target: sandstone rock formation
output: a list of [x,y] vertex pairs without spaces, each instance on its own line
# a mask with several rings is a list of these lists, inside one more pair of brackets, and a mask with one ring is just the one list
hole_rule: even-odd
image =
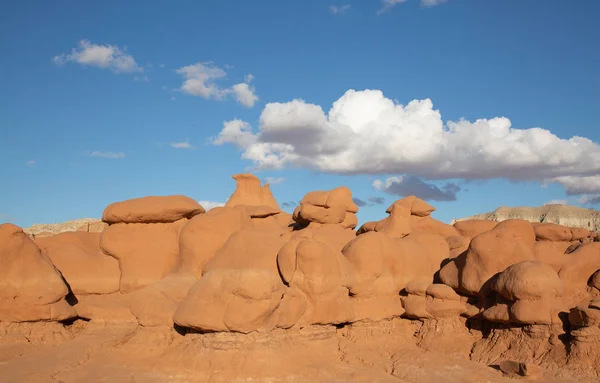
[[308,192],[292,215],[282,212],[269,189],[251,174],[235,175],[236,188],[226,205],[206,212],[196,201],[184,196],[147,197],[114,203],[105,209],[101,234],[88,223],[85,229],[32,239],[11,223],[0,225],[0,374],[7,381],[173,381],[336,381],[506,381],[502,374],[537,379],[596,381],[600,378],[600,242],[590,230],[543,221],[471,219],[447,225],[430,217],[434,207],[412,195],[391,203],[384,219],[365,223],[356,231],[358,210],[347,187]]
[[0,321],[19,322],[27,321],[60,320],[68,319],[76,315],[74,310],[65,299],[68,293],[68,289],[60,274],[48,257],[44,255],[32,240],[17,226],[10,224],[0,224]]

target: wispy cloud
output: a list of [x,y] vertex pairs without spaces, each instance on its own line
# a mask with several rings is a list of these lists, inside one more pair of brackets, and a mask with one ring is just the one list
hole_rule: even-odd
[[94,151],[90,153],[91,158],[92,157],[98,157],[112,159],[120,159],[125,157],[125,154],[122,152],[108,152]]
[[596,194],[598,195],[587,195],[581,196],[578,200],[579,204],[590,205],[600,205],[600,194]]
[[35,165],[36,163],[36,161],[34,160],[30,160],[26,162],[25,165],[29,167],[31,167]]
[[402,3],[406,2],[408,0],[382,0],[381,3],[382,4],[381,8],[377,11],[377,15],[379,15],[386,12],[396,5]]
[[380,205],[384,203],[385,201],[386,200],[382,197],[378,197],[372,196],[373,197],[369,197],[368,200],[370,202],[373,204],[378,204]]
[[266,177],[266,183],[273,185],[280,184],[285,181],[285,178],[283,177]]
[[384,203],[385,199],[381,197],[377,197],[373,196],[369,197],[367,201],[363,200],[359,198],[355,197],[352,198],[354,203],[358,206],[361,207],[369,206],[370,207],[376,205],[380,205]]
[[62,65],[70,62],[74,62],[86,66],[92,66],[111,70],[115,73],[124,73],[143,72],[143,68],[138,65],[132,55],[128,54],[125,47],[122,49],[115,45],[102,45],[93,43],[88,40],[80,40],[78,48],[73,48],[70,54],[60,54],[53,57],[54,64]]
[[330,13],[334,15],[339,15],[347,12],[351,7],[351,5],[347,4],[339,6],[337,6],[333,5],[329,6]]
[[[378,15],[386,12],[396,5],[402,3],[406,2],[408,0],[382,0],[381,2],[382,6],[377,12]],[[427,8],[431,8],[446,2],[449,0],[420,0],[421,7]]]
[[449,0],[421,0],[421,6],[426,7],[433,7],[439,5],[448,1]]
[[190,141],[184,141],[182,142],[175,142],[169,143],[169,146],[176,149],[193,149],[194,147],[188,142]]

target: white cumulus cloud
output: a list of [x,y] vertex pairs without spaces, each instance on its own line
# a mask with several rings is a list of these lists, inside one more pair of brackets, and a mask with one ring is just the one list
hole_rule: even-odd
[[248,123],[238,119],[236,119],[225,122],[223,128],[216,139],[213,140],[213,144],[218,145],[229,143],[241,148],[247,148],[256,142],[256,137],[252,132],[252,127]]
[[114,45],[102,45],[93,43],[88,40],[80,40],[78,48],[73,48],[70,54],[64,54],[56,55],[52,60],[57,64],[64,64],[70,62],[75,62],[84,65],[93,66],[101,68],[109,69],[116,73],[123,73],[142,72],[143,68],[138,65],[132,55],[128,54],[126,50]]
[[203,200],[199,200],[201,201],[196,201],[207,211],[208,211],[216,207],[221,207],[225,205],[225,202],[209,201]]
[[258,97],[255,93],[255,88],[249,84],[253,80],[253,75],[247,75],[245,78],[245,82],[233,85],[231,90],[235,95],[237,101],[243,105],[247,107],[253,107],[256,101],[258,101]]
[[258,101],[258,97],[255,93],[255,88],[249,84],[253,78],[251,74],[246,76],[243,83],[236,84],[229,88],[220,86],[217,82],[225,78],[227,74],[223,69],[210,62],[202,62],[176,69],[176,73],[180,74],[185,79],[179,90],[188,94],[202,97],[206,99],[224,100],[232,93],[238,102],[247,107],[253,107],[256,101]]
[[226,77],[226,72],[222,69],[209,62],[205,63],[198,63],[180,68],[176,72],[184,77],[184,82],[181,87],[181,90],[189,94],[202,97],[208,99],[223,99],[227,94],[227,90],[220,88],[214,81]]
[[508,118],[500,117],[473,121],[461,120],[444,122],[439,111],[434,109],[431,99],[413,100],[405,106],[386,98],[380,90],[348,91],[337,100],[326,115],[321,107],[298,99],[285,103],[268,103],[261,114],[258,131],[254,132],[248,123],[240,120],[227,121],[214,144],[232,143],[242,149],[242,158],[252,161],[257,169],[281,169],[288,166],[306,167],[328,173],[349,174],[413,175],[426,180],[461,179],[488,179],[533,180],[562,183],[570,194],[592,194],[600,191],[600,145],[584,137],[575,136],[568,139],[561,139],[549,131],[541,128],[519,129],[513,128]]

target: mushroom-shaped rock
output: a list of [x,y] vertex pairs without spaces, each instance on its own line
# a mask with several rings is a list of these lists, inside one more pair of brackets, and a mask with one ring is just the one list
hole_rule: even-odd
[[328,224],[338,224],[345,228],[355,228],[358,222],[354,214],[358,211],[358,206],[353,202],[351,191],[346,187],[339,187],[328,191],[315,191],[307,193],[301,201],[299,206],[295,210],[293,216],[294,221],[303,224],[313,223]]
[[478,235],[484,232],[489,231],[493,229],[497,226],[498,222],[489,220],[477,219],[470,219],[456,222],[453,226],[458,230],[461,235],[466,237],[473,238]]
[[41,238],[34,240],[45,255],[46,254],[68,283],[71,290],[76,296],[83,294],[106,294],[115,292],[119,290],[120,271],[118,261],[114,258],[103,253],[100,247],[100,234],[87,232],[64,232],[48,238]]
[[[511,230],[501,228],[499,224],[497,227],[490,231],[479,234],[472,241],[463,259],[457,260],[456,264],[459,266],[460,290],[473,295],[478,295],[486,283],[497,273],[502,271],[511,265],[526,260],[533,260],[534,256],[533,252],[527,245],[523,243],[523,238]],[[460,266],[457,261],[462,261]],[[532,228],[530,233],[533,234]]]
[[280,211],[279,205],[277,203],[271,192],[268,184],[261,186],[260,180],[255,176],[251,174],[236,174],[231,177],[236,181],[236,189],[224,206],[230,207],[241,206],[262,206],[271,208]]
[[176,269],[180,267],[179,246],[179,235],[183,227],[187,222],[187,218],[171,223],[135,223],[131,224],[121,223],[111,225],[101,234],[100,245],[103,252],[117,259],[121,270],[120,287],[121,294],[134,291],[157,281]]
[[352,213],[358,212],[358,206],[354,203],[350,189],[346,187],[338,187],[328,191],[313,191],[306,194],[301,201],[301,203],[328,208],[341,207],[345,211]]
[[306,310],[300,321],[309,324],[334,324],[353,321],[354,315],[349,296],[349,290],[353,282],[353,278],[351,265],[341,252],[316,239],[294,239],[283,246],[279,252],[277,259],[278,268],[283,279],[289,286],[291,290],[295,290],[306,297]]
[[537,241],[565,242],[572,240],[572,234],[571,229],[565,226],[560,225],[552,223],[534,223],[533,226]]
[[411,233],[410,222],[410,209],[400,204],[392,204],[386,213],[388,211],[389,216],[377,222],[374,229],[375,231],[384,233],[392,238],[402,238]]
[[137,198],[111,204],[105,208],[101,221],[111,224],[118,223],[168,223],[177,221],[183,218],[190,218],[194,216],[205,212],[204,208],[194,200],[188,197],[181,195],[174,195],[170,196],[152,196]]
[[66,302],[65,297],[68,293],[68,289],[61,276],[48,257],[44,255],[33,241],[25,234],[21,228],[11,224],[0,224],[0,321],[16,322],[46,320],[63,320],[76,316],[73,308]]
[[513,301],[518,299],[523,300],[535,300],[554,297],[563,295],[563,285],[556,272],[548,265],[538,261],[524,261],[510,266],[500,273],[497,279],[491,284],[491,288],[507,299]]
[[179,248],[181,263],[181,271],[186,272],[190,272],[199,277],[202,273],[205,266],[215,255],[219,249],[223,246],[232,234],[240,230],[254,227],[250,217],[244,209],[225,207],[221,207],[212,209],[205,214],[199,215],[188,221],[182,229],[179,238]]
[[413,195],[402,198],[394,202],[386,211],[386,213],[391,213],[394,205],[398,205],[408,209],[411,215],[422,217],[428,216],[437,209],[427,203],[423,200]]
[[563,295],[563,285],[554,269],[548,265],[538,261],[524,261],[510,266],[505,270],[491,283],[490,287],[501,296],[494,305],[483,312],[483,317],[490,321],[507,322],[522,324],[542,324],[549,325],[553,323],[560,323],[558,316],[561,305],[557,298]]

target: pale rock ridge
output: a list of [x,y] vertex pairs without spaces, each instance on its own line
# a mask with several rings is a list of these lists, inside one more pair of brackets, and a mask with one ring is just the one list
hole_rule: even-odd
[[531,222],[540,222],[553,223],[569,227],[575,227],[582,228],[593,231],[600,231],[600,211],[573,206],[557,204],[549,204],[538,207],[500,207],[491,212],[479,214],[469,217],[461,218],[453,220],[451,224],[465,220],[480,219],[496,221],[503,221],[509,219],[522,219]]

